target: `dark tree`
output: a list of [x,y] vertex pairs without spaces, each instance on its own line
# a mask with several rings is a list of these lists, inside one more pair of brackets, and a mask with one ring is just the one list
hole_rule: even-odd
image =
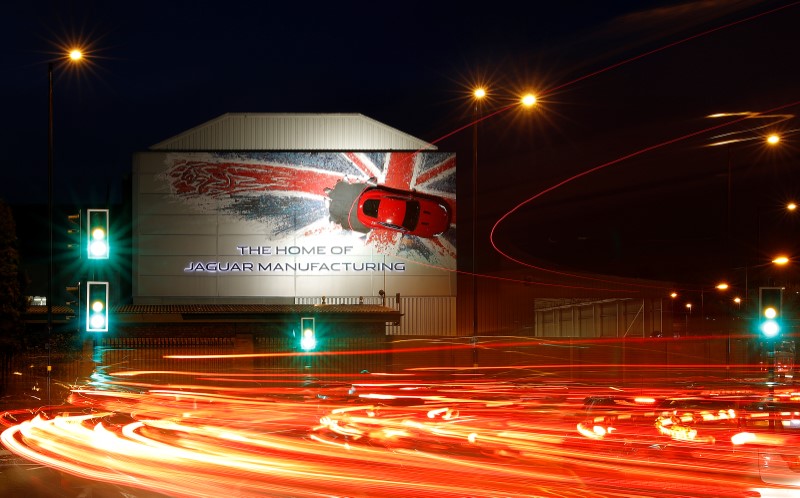
[[16,233],[16,227],[11,209],[4,201],[0,200],[0,362],[1,374],[4,379],[10,367],[11,358],[19,349],[22,343],[24,328],[23,314],[26,308],[26,303],[23,288],[23,277],[20,267],[20,258]]

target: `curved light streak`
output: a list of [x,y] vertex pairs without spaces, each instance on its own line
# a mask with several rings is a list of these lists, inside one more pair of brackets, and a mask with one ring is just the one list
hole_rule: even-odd
[[[769,119],[770,121],[766,123],[747,130],[739,130],[717,135],[710,137],[712,142],[706,145],[706,147],[712,147],[728,145],[735,143],[759,140],[764,140],[763,136],[753,133],[758,131],[774,127],[778,124],[792,119],[796,116],[792,114],[769,114],[744,111],[746,112],[724,113],[720,113],[709,115],[708,118],[744,117],[744,119]],[[794,129],[782,131],[781,134],[786,135],[795,133],[799,130]]]
[[[660,286],[622,282],[606,279],[592,277],[540,267],[512,258],[498,248],[494,241],[494,232],[496,227],[516,210],[540,196],[578,178],[612,165],[681,140],[714,130],[718,127],[710,127],[705,130],[649,147],[586,171],[551,187],[524,201],[501,217],[495,224],[490,233],[490,242],[495,250],[505,258],[527,267],[559,275],[609,283],[620,283],[634,287],[649,288],[665,288]],[[674,47],[728,28],[735,26],[800,5],[800,1],[787,4],[695,34],[618,62],[561,84],[543,90],[538,93],[540,99],[550,94],[585,80]],[[475,125],[483,121],[494,117],[516,107],[516,102],[495,110],[468,123],[430,142],[434,145],[466,129],[470,129]],[[540,285],[580,289],[587,288],[577,285],[557,284],[538,282],[528,282]],[[719,127],[730,125],[759,113],[748,113],[745,117],[733,121]],[[428,148],[427,147],[415,151],[411,157]],[[790,106],[782,106],[766,112],[771,112]],[[617,289],[599,289],[610,291],[620,291]],[[465,270],[458,273],[464,273],[475,274]],[[484,277],[488,275],[475,275]]]
[[[410,372],[403,378],[374,375],[359,376],[353,383],[336,382],[314,386],[261,387],[264,375],[252,374],[250,390],[226,384],[229,379],[247,380],[243,373],[121,371],[109,373],[103,388],[75,387],[68,404],[32,412],[18,410],[1,415],[3,446],[25,459],[80,477],[179,497],[334,496],[393,497],[422,496],[617,497],[620,489],[651,497],[669,496],[676,486],[692,486],[692,496],[720,496],[752,489],[752,475],[758,475],[757,451],[800,451],[798,436],[767,434],[755,428],[733,432],[726,447],[723,438],[708,435],[709,427],[747,416],[731,411],[680,411],[680,435],[674,426],[667,430],[670,413],[658,414],[657,399],[688,394],[679,389],[605,388],[535,381],[518,375],[508,380],[499,380],[492,374],[464,377],[454,368],[449,375]],[[643,446],[694,445],[691,450],[704,456],[690,459],[664,452],[654,459],[644,454],[627,454],[623,444],[613,448],[622,426],[638,420]],[[620,401],[611,419],[608,415],[586,422],[583,401],[589,395],[630,396],[630,402]],[[181,385],[147,382],[166,373],[187,378]],[[136,391],[123,379],[139,379]]]
[[569,272],[560,271],[535,265],[513,257],[501,249],[495,240],[495,233],[500,225],[520,209],[548,193],[556,190],[578,179],[605,169],[625,161],[685,140],[740,122],[746,119],[751,119],[753,114],[766,114],[800,105],[800,101],[795,101],[790,103],[781,105],[760,113],[749,113],[728,122],[708,127],[643,148],[594,167],[572,176],[545,189],[521,202],[498,219],[493,226],[490,232],[490,241],[496,252],[508,260],[525,267],[549,273],[581,279],[611,283],[613,282],[634,287],[667,288],[661,285],[643,284],[590,276]]

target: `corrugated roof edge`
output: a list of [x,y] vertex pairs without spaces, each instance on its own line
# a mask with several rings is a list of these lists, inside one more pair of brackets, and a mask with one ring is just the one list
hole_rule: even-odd
[[411,140],[420,143],[416,150],[439,150],[436,146],[402,131],[369,117],[359,113],[260,113],[238,112],[229,112],[221,115],[191,128],[171,137],[149,147],[148,150],[155,151],[162,151],[173,150],[171,145],[192,134],[197,133],[204,129],[215,125],[222,121],[235,117],[244,116],[257,116],[262,117],[266,116],[283,117],[311,117],[330,118],[345,117],[356,118],[368,121],[382,128],[390,130]]

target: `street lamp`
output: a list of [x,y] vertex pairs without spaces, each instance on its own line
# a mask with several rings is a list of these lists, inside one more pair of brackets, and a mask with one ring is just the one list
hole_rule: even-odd
[[[757,261],[762,258],[761,250],[762,242],[762,208],[765,206],[758,205],[756,209],[756,244],[755,248]],[[781,207],[774,206],[769,210],[773,212],[781,211],[785,214],[791,214],[793,217],[797,207],[796,202],[790,201],[785,204]],[[771,263],[779,266],[784,265],[790,261],[785,255],[781,255],[771,260]],[[770,263],[756,264],[754,267],[763,266],[768,266]],[[772,226],[774,227],[775,223],[773,222]]]
[[[483,120],[482,113],[482,102],[490,98],[486,87],[478,87],[473,90],[472,95],[474,101],[473,132],[472,196],[472,265],[473,297],[473,345],[477,339],[478,331],[478,283],[476,262],[477,256],[477,246],[476,248],[478,211],[477,203],[478,167],[478,123]],[[537,100],[533,93],[528,93],[520,97],[520,105],[526,108],[531,108],[536,105]],[[473,363],[477,367],[477,350],[473,349]]]
[[693,306],[692,303],[686,303],[685,306],[686,307],[688,311],[685,315],[685,333],[688,337],[689,333],[689,316],[691,315]]
[[[779,266],[784,266],[792,262],[792,259],[784,255],[778,255],[770,261],[748,266],[733,268],[733,270],[744,270],[744,296],[745,314],[749,311],[751,306],[751,302],[749,290],[750,271],[758,269],[761,270],[772,265]],[[742,300],[737,297],[734,301],[738,307]],[[758,283],[760,280],[757,274],[754,280]]]
[[[48,274],[47,297],[47,337],[48,363],[47,367],[48,377],[47,393],[48,397],[48,404],[50,401],[50,373],[52,368],[50,364],[50,344],[52,329],[53,275],[53,155],[53,81],[54,63],[49,61],[48,66],[48,176],[48,221],[49,243]],[[74,63],[78,63],[83,60],[83,51],[77,48],[74,48],[67,53],[68,60]]]
[[[701,293],[701,330],[705,331],[705,319],[704,302],[704,298],[705,288],[701,287],[700,291]],[[714,288],[718,290],[723,291],[727,290],[730,286],[725,282],[719,282]]]
[[[678,297],[678,293],[674,291],[670,293],[671,310],[670,308],[671,317],[670,320],[672,331],[672,335],[675,336],[675,301]],[[663,326],[662,328],[662,335],[663,333]]]
[[789,258],[785,256],[779,256],[772,260],[772,263],[781,266],[785,265],[789,263]]
[[536,104],[537,100],[535,96],[531,93],[527,93],[522,97],[520,101],[523,106],[527,108],[533,107]]
[[483,86],[475,89],[473,93],[474,99],[473,144],[472,187],[472,259],[473,307],[473,365],[477,367],[477,350],[474,346],[477,339],[478,325],[478,283],[476,271],[476,261],[477,257],[476,250],[477,226],[477,195],[478,173],[478,126],[481,115],[481,109],[480,104],[487,94]]
[[[726,221],[728,242],[731,242],[732,218],[732,144],[740,142],[748,142],[753,140],[762,141],[768,147],[777,147],[781,140],[781,136],[774,132],[767,135],[757,134],[751,134],[735,137],[736,133],[725,134],[714,137],[715,140],[725,137],[725,139],[715,141],[708,146],[726,146],[728,159],[727,170],[727,206]],[[747,112],[723,112],[709,115],[708,118],[736,118],[736,121],[747,119],[759,119],[763,116],[759,113]],[[781,115],[782,120],[790,119],[794,116],[788,115]],[[755,129],[757,130],[765,128],[764,126]]]

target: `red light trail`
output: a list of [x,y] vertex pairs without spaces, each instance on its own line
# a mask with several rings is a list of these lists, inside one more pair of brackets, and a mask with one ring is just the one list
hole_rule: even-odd
[[[410,369],[398,375],[372,374],[353,376],[353,382],[320,379],[310,385],[302,381],[309,376],[177,371],[117,371],[73,390],[67,404],[34,411],[19,410],[2,414],[2,445],[23,458],[75,476],[178,497],[335,496],[387,497],[430,496],[586,497],[645,496],[740,496],[777,485],[758,482],[760,455],[798,453],[798,435],[759,429],[757,416],[736,410],[663,404],[663,400],[697,399],[736,403],[761,400],[757,391],[742,389],[733,397],[672,388],[652,389],[590,386],[559,382],[533,374],[539,366],[478,369]],[[584,401],[591,396],[619,400],[588,413]],[[787,429],[800,420],[800,411],[783,418]],[[800,393],[781,394],[786,400],[800,398]],[[800,477],[789,483],[796,492]],[[775,475],[786,477],[776,464]],[[157,381],[167,374],[172,382]]]
[[[498,227],[514,213],[527,204],[573,181],[627,160],[706,133],[735,124],[745,119],[757,117],[772,117],[769,113],[797,106],[800,102],[793,102],[759,113],[752,112],[733,120],[652,145],[574,175],[532,196],[520,203],[498,219],[491,229],[489,241],[496,252],[508,260],[525,267],[553,274],[584,280],[626,285],[629,291],[636,291],[636,288],[672,288],[657,285],[632,283],[628,281],[623,282],[618,280],[582,275],[538,266],[513,257],[499,247],[495,239],[495,233]],[[655,54],[718,32],[739,25],[800,5],[800,2],[793,2],[754,15],[703,31],[629,58],[566,82],[541,91],[538,99],[575,84],[634,62]],[[480,122],[497,116],[517,106],[517,104],[510,104],[495,110],[470,122],[431,142],[435,144],[466,129],[470,128]],[[589,287],[574,284],[519,280],[522,283],[564,288],[585,289]],[[595,290],[603,290],[622,293],[622,289],[600,289],[590,287]],[[472,272],[460,270],[451,270],[459,273],[472,274]],[[487,278],[496,278],[489,275],[475,275]],[[782,116],[782,121],[787,118]]]
[[705,128],[643,148],[576,174],[551,186],[530,197],[517,205],[497,220],[490,231],[490,242],[497,253],[509,260],[525,267],[559,275],[610,283],[621,283],[635,287],[646,287],[657,288],[662,286],[647,284],[638,284],[618,281],[611,279],[587,276],[555,270],[534,265],[513,257],[502,250],[495,241],[495,234],[499,226],[512,215],[526,205],[543,196],[576,180],[646,153],[672,145],[690,138],[706,134],[724,127],[730,126],[755,116],[769,115],[775,112],[800,105],[800,101],[794,101],[762,112],[754,113],[749,113],[727,122]]

